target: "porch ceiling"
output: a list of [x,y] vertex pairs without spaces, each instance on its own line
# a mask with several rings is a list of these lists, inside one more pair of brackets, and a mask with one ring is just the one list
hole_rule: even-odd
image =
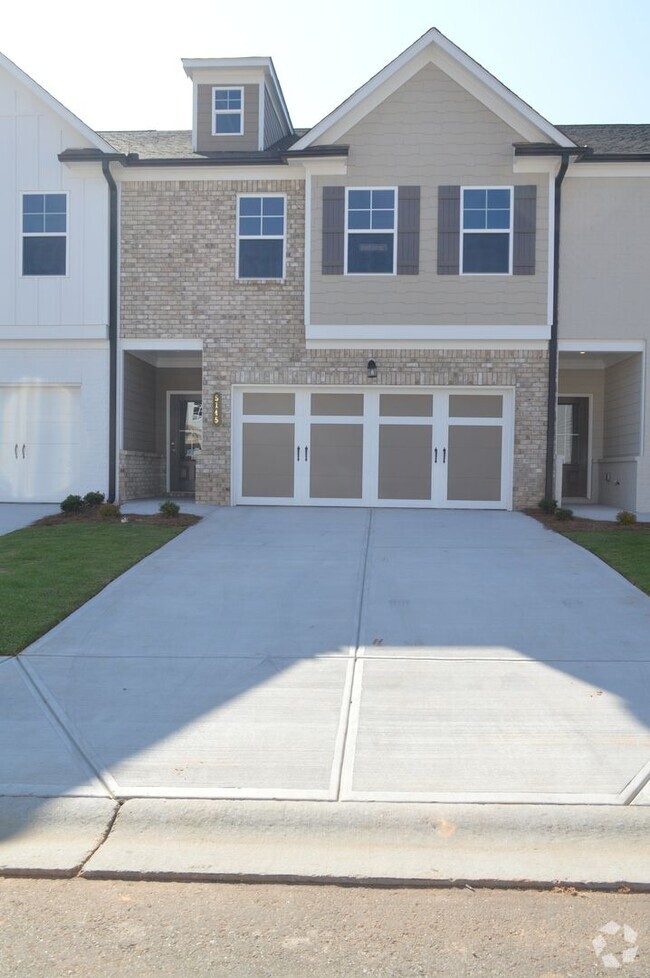
[[202,351],[190,350],[153,350],[128,350],[124,352],[157,368],[202,368]]
[[640,353],[627,351],[621,352],[607,352],[587,351],[583,353],[572,351],[559,353],[559,369],[583,369],[593,370],[598,369],[604,369],[631,357],[641,356]]

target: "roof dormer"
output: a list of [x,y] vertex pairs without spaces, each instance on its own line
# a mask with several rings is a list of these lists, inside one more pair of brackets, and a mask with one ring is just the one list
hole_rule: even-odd
[[198,153],[239,152],[263,151],[294,131],[271,58],[259,58],[182,59],[184,70],[193,83],[193,150]]

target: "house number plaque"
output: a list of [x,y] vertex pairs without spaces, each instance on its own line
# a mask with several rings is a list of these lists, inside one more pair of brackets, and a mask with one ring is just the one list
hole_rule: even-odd
[[216,391],[213,395],[213,424],[216,426],[220,426],[222,422],[221,407],[221,394]]

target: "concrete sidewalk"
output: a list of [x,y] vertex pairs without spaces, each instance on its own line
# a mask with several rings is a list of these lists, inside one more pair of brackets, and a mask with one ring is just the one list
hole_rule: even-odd
[[[150,812],[151,825],[161,826],[160,799],[205,799],[207,828],[220,803],[318,804],[325,832],[333,810],[390,811],[476,803],[500,813],[538,806],[540,839],[544,838],[549,803],[580,814],[586,805],[618,811],[608,845],[650,823],[650,600],[596,558],[521,514],[470,511],[220,508],[125,574],[17,658],[0,665],[0,736],[15,749],[0,756],[0,789],[6,796],[37,795],[126,800],[115,825],[124,827],[129,811]],[[0,862],[11,863],[12,830],[0,842]],[[95,858],[112,858],[114,833]]]

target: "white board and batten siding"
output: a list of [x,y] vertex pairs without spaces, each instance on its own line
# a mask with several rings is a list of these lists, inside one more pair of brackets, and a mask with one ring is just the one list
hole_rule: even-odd
[[[34,94],[0,67],[0,198],[2,218],[0,222],[0,337],[7,337],[15,326],[19,335],[26,337],[31,326],[51,327],[53,338],[65,338],[65,327],[106,327],[108,314],[108,191],[99,163],[69,167],[59,162],[58,154],[68,148],[90,146],[86,139]],[[68,196],[68,251],[67,274],[62,277],[22,277],[21,196],[22,192],[66,192]]]
[[[66,149],[92,146],[87,130],[73,119],[37,86],[0,63],[0,431],[0,502],[57,502],[70,492],[107,491],[109,368],[108,327],[108,188],[98,162],[69,167],[59,162],[57,155]],[[22,194],[26,192],[67,194],[67,259],[65,276],[22,276]]]

